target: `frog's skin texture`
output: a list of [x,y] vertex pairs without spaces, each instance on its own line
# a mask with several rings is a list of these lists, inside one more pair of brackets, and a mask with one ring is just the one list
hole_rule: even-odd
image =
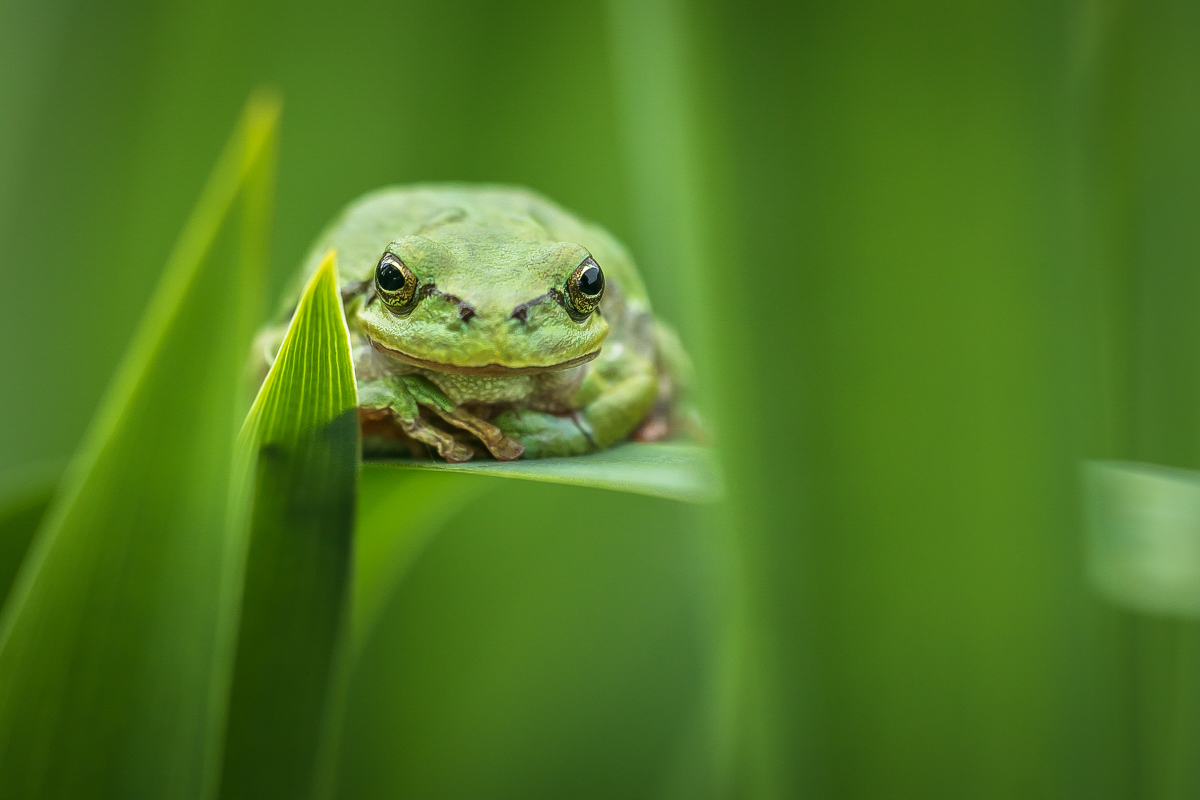
[[[301,286],[330,248],[336,250],[357,379],[365,452],[381,454],[407,450],[420,457],[431,451],[452,462],[488,454],[500,460],[581,454],[608,447],[635,434],[644,439],[667,434],[683,368],[678,341],[654,317],[641,279],[626,249],[604,229],[579,219],[536,193],[512,186],[420,185],[380,189],[355,201],[328,227],[307,256],[296,285]],[[286,325],[281,323],[264,332],[258,342],[267,364],[273,359]],[[595,265],[603,272],[602,289],[597,290]]]

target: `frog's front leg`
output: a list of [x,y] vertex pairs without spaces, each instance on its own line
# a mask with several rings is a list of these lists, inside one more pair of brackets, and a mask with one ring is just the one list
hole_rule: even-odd
[[444,459],[454,462],[468,461],[475,454],[472,449],[449,434],[427,423],[420,418],[419,408],[423,405],[451,424],[474,434],[498,460],[514,460],[520,456],[524,449],[521,443],[506,436],[495,426],[459,408],[427,379],[418,375],[390,376],[362,384],[359,388],[359,406],[365,409],[387,409],[408,436],[434,447]]
[[645,418],[653,406],[657,395],[657,374],[651,362],[618,346],[593,363],[576,399],[577,411],[568,415],[558,415],[524,409],[510,409],[495,419],[496,425],[507,434],[518,437],[525,446],[525,457],[530,458],[578,455],[606,448],[629,436]]

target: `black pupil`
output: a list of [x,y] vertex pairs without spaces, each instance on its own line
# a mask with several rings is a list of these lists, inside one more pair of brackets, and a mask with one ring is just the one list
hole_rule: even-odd
[[598,265],[590,264],[580,273],[578,280],[578,286],[580,291],[584,294],[590,297],[596,297],[603,291],[604,285],[604,279],[603,274]]
[[405,276],[395,264],[390,262],[384,262],[379,265],[377,272],[377,281],[381,289],[385,291],[392,292],[398,291],[404,287],[405,283]]

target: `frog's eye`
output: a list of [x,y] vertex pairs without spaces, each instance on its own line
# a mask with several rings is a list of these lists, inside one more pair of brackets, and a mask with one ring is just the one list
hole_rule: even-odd
[[583,318],[595,311],[601,300],[604,292],[605,282],[602,270],[593,258],[589,256],[571,273],[566,282],[567,305],[573,316]]
[[416,295],[417,283],[416,277],[400,259],[390,252],[384,254],[378,264],[375,274],[376,289],[381,300],[392,312],[405,313],[410,310]]

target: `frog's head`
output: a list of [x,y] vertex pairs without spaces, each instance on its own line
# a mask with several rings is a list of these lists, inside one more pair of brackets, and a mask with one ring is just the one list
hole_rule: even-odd
[[358,315],[358,322],[376,350],[406,362],[437,371],[490,375],[548,371],[576,365],[595,358],[609,329],[598,308],[604,292],[603,272],[587,250],[576,243],[533,241],[498,229],[455,224],[439,228],[435,233],[403,237],[392,242],[381,255]]

